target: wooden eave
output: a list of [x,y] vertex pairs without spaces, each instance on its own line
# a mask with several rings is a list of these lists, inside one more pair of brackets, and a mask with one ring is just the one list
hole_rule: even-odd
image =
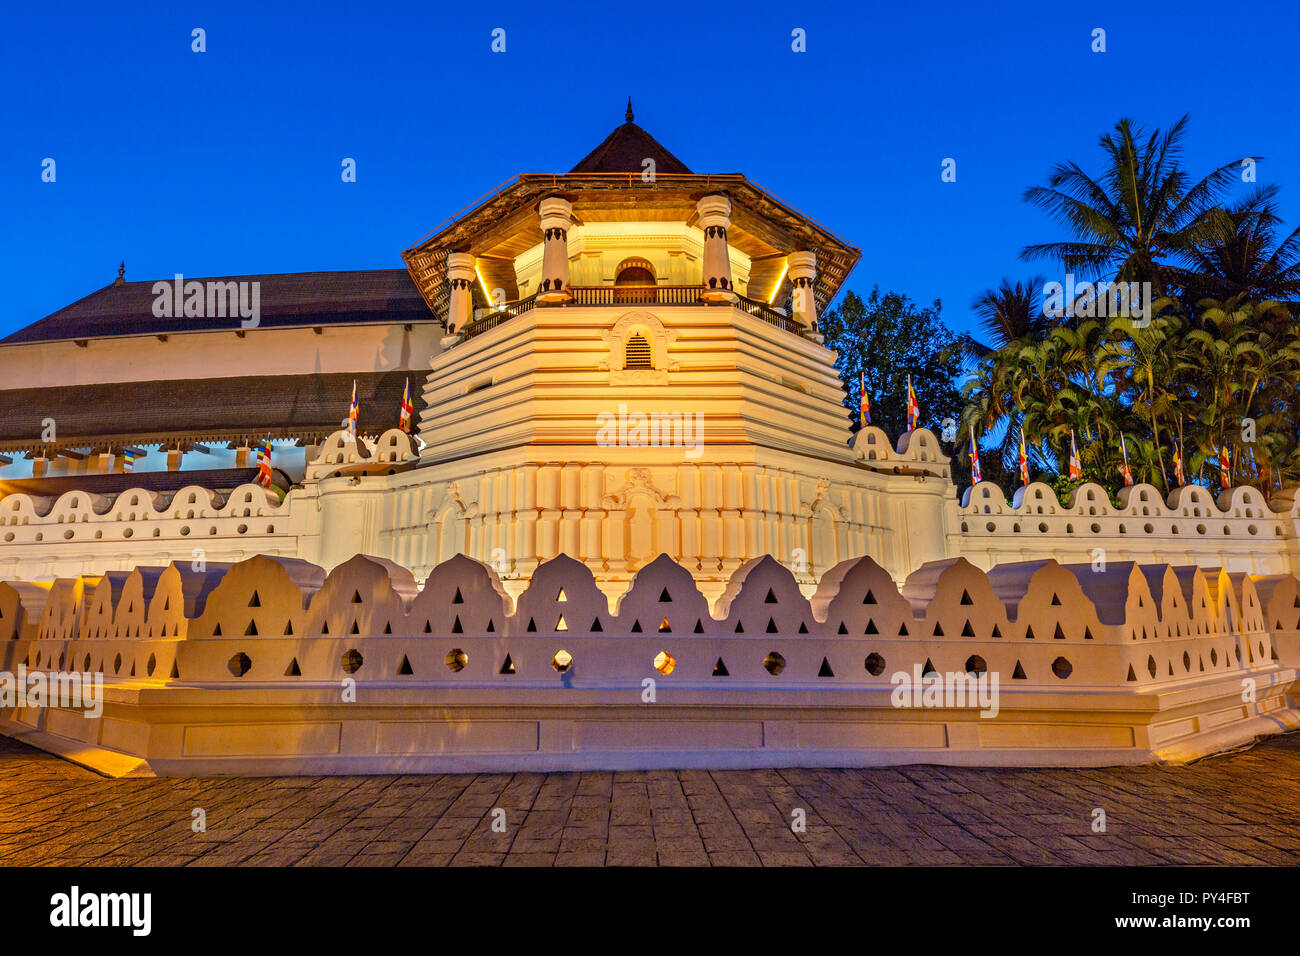
[[815,295],[819,313],[829,305],[860,258],[861,251],[740,174],[662,174],[652,182],[643,182],[639,174],[585,174],[525,174],[506,184],[402,253],[415,285],[435,315],[442,319],[447,309],[446,254],[453,251],[508,261],[540,242],[540,222],[536,205],[546,196],[560,194],[571,200],[578,220],[692,221],[697,200],[707,193],[726,190],[731,196],[733,209],[729,243],[752,259],[761,260],[799,250],[815,251],[819,263]]

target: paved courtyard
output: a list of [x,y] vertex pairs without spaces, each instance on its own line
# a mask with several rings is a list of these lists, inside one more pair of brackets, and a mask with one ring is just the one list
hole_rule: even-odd
[[[605,865],[1124,864],[1294,864],[1300,861],[1300,733],[1246,751],[1176,768],[1148,767],[1089,770],[987,770],[919,766],[874,770],[673,771],[290,778],[110,779],[0,737],[0,863],[11,865],[470,865],[493,866]],[[1096,809],[1105,811],[1105,833],[1092,832]],[[206,832],[194,832],[195,810],[203,810]]]

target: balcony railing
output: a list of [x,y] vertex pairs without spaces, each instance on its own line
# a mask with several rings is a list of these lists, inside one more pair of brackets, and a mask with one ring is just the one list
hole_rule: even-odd
[[623,285],[590,287],[582,286],[570,286],[568,290],[573,296],[572,305],[611,305],[634,304],[675,305],[697,305],[704,286]]
[[463,331],[466,339],[485,332],[501,323],[531,310],[535,306],[536,294],[532,296],[497,307],[492,307],[476,309],[473,318]]
[[763,303],[739,295],[735,306],[745,312],[796,335],[805,336],[811,335],[810,331],[800,322],[778,311]]
[[[566,290],[573,296],[570,304],[585,306],[620,305],[700,305],[705,304],[700,298],[703,286],[601,286],[597,287],[571,286]],[[473,320],[465,327],[464,336],[467,340],[534,308],[536,303],[536,294],[527,298],[497,307],[475,309]],[[734,303],[735,307],[772,325],[799,336],[811,338],[815,334],[799,322],[763,303],[739,295]]]

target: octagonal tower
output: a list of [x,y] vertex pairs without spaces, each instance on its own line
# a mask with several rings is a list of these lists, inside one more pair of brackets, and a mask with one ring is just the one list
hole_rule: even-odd
[[[901,579],[920,563],[945,556],[953,502],[946,463],[932,434],[920,430],[883,455],[853,446],[834,354],[822,344],[816,322],[860,257],[859,250],[739,174],[696,174],[632,121],[630,105],[626,122],[567,174],[525,174],[403,253],[414,282],[447,331],[424,386],[419,467],[385,478],[395,495],[377,506],[375,550],[421,574],[458,552],[494,565],[508,588],[519,590],[538,563],[561,552],[581,560],[612,593],[661,552],[681,561],[711,594],[748,558],[771,553],[810,588],[818,576],[841,559],[870,553]],[[324,525],[348,520],[332,513],[361,489],[320,487]],[[320,560],[358,551],[356,535],[328,535]]]

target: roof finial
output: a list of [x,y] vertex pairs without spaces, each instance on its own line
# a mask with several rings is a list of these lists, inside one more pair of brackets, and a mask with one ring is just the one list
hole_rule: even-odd
[[625,119],[630,124],[633,120],[633,112],[631,98],[629,95],[627,109],[625,115]]
[[120,264],[117,278],[114,284],[117,286],[121,286],[125,285],[124,275],[125,271],[125,264],[123,260]]

